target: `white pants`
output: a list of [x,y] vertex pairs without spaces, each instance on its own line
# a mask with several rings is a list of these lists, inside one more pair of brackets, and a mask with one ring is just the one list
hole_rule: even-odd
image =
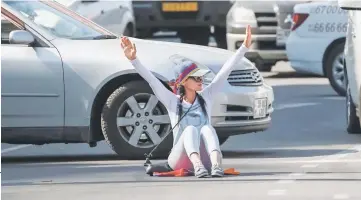
[[198,153],[200,156],[203,164],[209,171],[212,164],[210,160],[210,153],[216,150],[221,153],[218,137],[214,128],[209,125],[205,125],[199,130],[193,126],[188,126],[185,128],[178,141],[173,147],[171,152],[168,158],[168,164],[173,170],[177,170],[182,168],[194,171],[193,165],[190,160],[190,155],[193,153]]

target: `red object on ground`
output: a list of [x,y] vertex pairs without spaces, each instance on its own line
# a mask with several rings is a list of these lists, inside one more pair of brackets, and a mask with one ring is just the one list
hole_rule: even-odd
[[[189,176],[193,173],[185,169],[181,169],[177,170],[168,172],[155,172],[154,171],[153,176],[164,177],[182,177]],[[233,168],[229,168],[225,170],[224,169],[224,174],[227,175],[239,175],[240,173]]]

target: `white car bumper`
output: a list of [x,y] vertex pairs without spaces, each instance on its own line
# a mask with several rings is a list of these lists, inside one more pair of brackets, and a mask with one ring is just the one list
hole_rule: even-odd
[[[233,86],[225,87],[224,91],[215,97],[215,101],[214,105],[212,109],[212,123],[215,128],[220,135],[234,135],[253,132],[262,131],[268,128],[271,122],[271,118],[270,116],[273,111],[273,106],[274,96],[272,87],[265,84],[259,86]],[[265,115],[259,118],[255,118],[255,104],[256,100],[261,98],[265,98],[267,102],[265,106]]]
[[317,75],[324,76],[323,68],[323,64],[322,62],[324,54],[327,48],[330,44],[330,39],[302,37],[300,37],[295,33],[291,33],[286,43],[286,50],[288,59],[292,68],[298,72],[315,74]]

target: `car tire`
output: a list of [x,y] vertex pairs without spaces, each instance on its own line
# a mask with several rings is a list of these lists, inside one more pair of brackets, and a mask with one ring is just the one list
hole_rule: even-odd
[[[141,159],[145,158],[144,154],[150,152],[160,140],[162,142],[152,154],[154,158],[166,158],[171,150],[173,141],[173,135],[171,133],[166,136],[170,129],[171,128],[170,121],[167,111],[163,104],[155,97],[148,83],[144,81],[132,81],[123,85],[114,91],[108,98],[103,108],[101,115],[101,126],[104,137],[106,141],[113,151],[117,153],[120,157],[128,159]],[[133,139],[131,136],[136,133],[141,136]],[[127,117],[127,120],[118,120],[118,117]],[[153,105],[149,109],[145,107],[149,102],[153,102],[148,105]],[[157,138],[156,142],[153,142],[152,138]],[[148,116],[146,116],[146,111],[148,111]],[[123,122],[125,124],[119,124],[119,122]],[[159,137],[154,137],[156,133]]]
[[359,119],[356,114],[356,108],[352,100],[351,94],[350,93],[350,89],[347,83],[346,102],[346,114],[347,128],[347,132],[350,134],[360,134],[361,132],[360,122]]
[[256,60],[255,63],[256,68],[261,72],[270,72],[272,71],[272,67],[276,64],[274,63],[265,63],[264,61],[260,60]]
[[123,33],[123,36],[132,37],[134,36],[132,28],[132,25],[129,24],[125,29]]
[[227,32],[225,27],[215,27],[214,36],[215,39],[217,44],[217,47],[223,49],[227,49],[227,38],[226,36]]
[[134,36],[141,39],[150,38],[153,36],[153,32],[149,29],[137,29],[136,32],[136,36]]
[[191,28],[183,29],[178,31],[178,35],[180,38],[181,39],[181,43],[192,44],[200,45],[204,46],[208,46],[209,42],[210,35],[211,35],[209,27],[193,27]]
[[223,137],[219,137],[219,144],[222,145],[227,141],[229,137],[227,136],[228,137],[221,136]]
[[333,47],[331,51],[328,53],[325,64],[326,71],[326,75],[332,88],[336,91],[338,95],[342,96],[346,95],[345,76],[343,65],[344,63],[344,49],[345,43],[340,43]]

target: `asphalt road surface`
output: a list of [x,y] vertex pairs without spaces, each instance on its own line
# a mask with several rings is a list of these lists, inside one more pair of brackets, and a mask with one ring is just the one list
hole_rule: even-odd
[[235,167],[242,175],[219,178],[198,179],[193,177],[171,178],[150,177],[145,175],[142,165],[143,161],[127,161],[117,160],[111,150],[105,143],[100,143],[96,148],[91,148],[84,144],[62,144],[38,146],[26,145],[14,145],[2,144],[2,200],[57,200],[72,199],[76,200],[109,199],[130,199],[135,200],[148,198],[152,200],[205,199],[211,200],[230,199],[286,199],[301,200],[361,199],[361,135],[350,135],[345,132],[345,99],[334,92],[325,78],[304,76],[298,75],[290,70],[287,63],[279,63],[271,73],[265,73],[266,81],[273,86],[276,100],[272,126],[267,131],[231,137],[222,147],[225,158],[224,163],[225,167]]

